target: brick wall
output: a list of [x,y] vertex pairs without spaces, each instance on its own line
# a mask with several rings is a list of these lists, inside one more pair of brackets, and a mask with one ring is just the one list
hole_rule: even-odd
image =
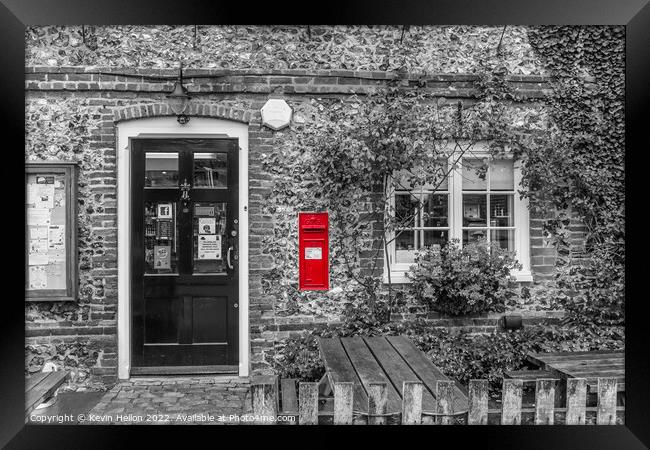
[[[79,253],[80,289],[77,303],[26,303],[27,371],[38,371],[45,360],[53,360],[74,371],[75,382],[114,382],[117,373],[116,334],[117,289],[115,123],[124,120],[171,115],[164,98],[172,90],[175,59],[150,42],[136,67],[131,60],[110,67],[90,63],[110,61],[109,55],[120,55],[122,50],[109,46],[109,37],[123,43],[125,27],[95,28],[106,40],[95,49],[78,44],[75,27],[59,28],[57,39],[50,26],[28,31],[28,64],[26,68],[26,160],[58,159],[80,161],[79,194]],[[284,146],[303,117],[314,114],[314,101],[330,98],[352,99],[351,94],[362,94],[397,77],[404,86],[422,85],[439,99],[440,104],[473,103],[475,75],[452,70],[443,74],[423,72],[413,59],[407,59],[413,72],[385,70],[366,54],[350,59],[369,71],[341,66],[323,69],[335,63],[301,59],[297,69],[261,64],[263,68],[250,68],[248,62],[237,65],[231,58],[227,68],[220,67],[210,52],[192,52],[191,67],[184,76],[192,100],[189,115],[222,118],[249,123],[249,272],[251,360],[254,371],[268,371],[275,343],[289,335],[337,321],[345,288],[335,272],[332,291],[325,293],[297,293],[296,213],[314,206],[286,172],[299,163]],[[520,108],[536,108],[547,86],[543,75],[531,75],[529,58],[513,69],[508,82],[525,98]],[[536,281],[542,282],[551,276],[554,255],[541,234],[541,218],[531,220],[531,257]],[[261,126],[260,109],[270,96],[284,98],[295,111],[291,128],[276,132]],[[268,164],[270,154],[287,153],[287,163],[274,167]],[[180,37],[180,28],[151,28],[153,33]],[[488,322],[475,324],[480,332],[493,325],[487,317]],[[458,60],[458,67],[474,67],[466,60]],[[80,66],[67,65],[76,53]],[[364,50],[346,47],[351,54]],[[226,33],[216,27],[208,33]],[[336,272],[336,259],[332,258],[332,270]],[[388,35],[395,30],[382,28]]]

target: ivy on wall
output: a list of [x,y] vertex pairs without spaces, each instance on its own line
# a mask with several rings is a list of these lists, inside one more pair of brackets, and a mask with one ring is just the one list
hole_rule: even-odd
[[[546,26],[530,28],[530,43],[544,59],[553,76],[552,91],[546,101],[551,119],[549,128],[527,143],[526,163],[523,175],[533,205],[542,210],[556,209],[557,215],[546,223],[546,229],[555,239],[560,255],[558,281],[564,292],[565,307],[575,322],[596,325],[624,324],[625,213],[624,68],[625,36],[623,27],[605,26]],[[573,248],[570,241],[570,212],[576,212],[586,229],[586,248]]]

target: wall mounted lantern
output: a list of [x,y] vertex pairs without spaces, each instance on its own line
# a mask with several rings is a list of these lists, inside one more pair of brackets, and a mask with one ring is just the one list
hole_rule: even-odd
[[183,85],[183,81],[182,62],[179,71],[179,77],[174,86],[172,93],[166,96],[169,106],[177,117],[177,121],[182,125],[188,123],[191,119],[186,115],[184,114],[189,104],[191,97],[188,95],[187,90]]

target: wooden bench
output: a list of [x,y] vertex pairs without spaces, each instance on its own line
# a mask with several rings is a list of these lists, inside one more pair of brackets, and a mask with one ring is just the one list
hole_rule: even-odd
[[35,374],[26,379],[26,399],[25,414],[27,416],[39,405],[50,398],[55,392],[57,388],[65,382],[69,375],[69,371],[59,370],[61,371],[43,372]]
[[[402,336],[356,337],[319,339],[319,348],[327,371],[324,380],[328,383],[330,392],[335,383],[346,382],[353,382],[353,409],[355,413],[368,414],[368,391],[371,383],[387,383],[387,402],[386,413],[391,414],[401,413],[402,405],[402,386],[405,381],[419,381],[423,383],[422,412],[436,413],[438,405],[435,398],[437,381],[451,381],[448,377],[437,367],[407,338]],[[466,392],[459,383],[454,382],[454,411],[458,413],[468,411],[468,401]]]
[[617,377],[617,388],[619,392],[625,392],[625,373],[624,350],[601,350],[598,351],[558,352],[546,353],[529,353],[527,357],[528,361],[543,369],[552,372],[554,378],[587,378],[589,391],[593,392],[597,391],[597,379],[603,377]]

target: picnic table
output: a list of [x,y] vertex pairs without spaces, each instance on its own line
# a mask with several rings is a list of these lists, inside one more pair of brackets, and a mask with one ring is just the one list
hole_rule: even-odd
[[[437,412],[436,391],[436,381],[441,380],[450,380],[405,336],[380,336],[380,337],[319,338],[319,343],[321,355],[326,369],[324,379],[329,386],[330,392],[336,382],[353,382],[353,412],[364,414],[368,414],[368,391],[370,383],[383,382],[387,384],[387,414],[401,413],[402,403],[402,387],[404,381],[419,381],[423,383],[422,412]],[[461,384],[455,381],[454,396],[454,411],[458,413],[468,410],[468,402],[466,392]]]
[[598,377],[617,377],[617,389],[620,393],[625,391],[625,376],[624,351],[604,350],[602,351],[560,352],[546,353],[529,353],[527,357],[528,361],[549,372],[554,376],[562,380],[569,378],[586,378],[589,392],[597,392]]

